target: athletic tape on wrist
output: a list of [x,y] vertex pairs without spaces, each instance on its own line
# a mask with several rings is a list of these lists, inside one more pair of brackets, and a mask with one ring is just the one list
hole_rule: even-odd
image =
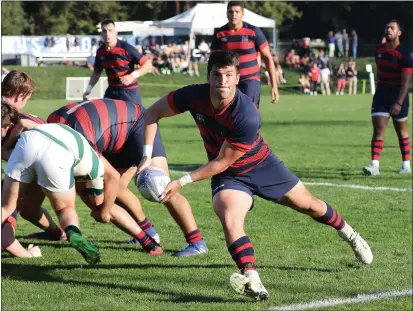
[[187,184],[192,183],[193,181],[189,173],[185,175],[179,179],[179,181],[182,187]]
[[143,156],[146,156],[150,158],[152,157],[153,147],[153,145],[144,145],[143,150]]

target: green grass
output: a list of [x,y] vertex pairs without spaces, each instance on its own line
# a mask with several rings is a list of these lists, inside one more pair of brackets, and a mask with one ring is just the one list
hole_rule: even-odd
[[[83,67],[69,66],[31,67],[8,66],[8,69],[19,70],[29,73],[37,84],[37,89],[32,99],[48,99],[52,98],[61,99],[65,99],[66,77],[89,77],[92,72],[88,69]],[[169,76],[163,76],[156,77],[151,74],[148,74],[138,79],[141,85],[142,97],[161,97],[166,93],[184,85],[200,83],[204,83],[206,74],[206,64],[200,64],[200,71],[201,77],[189,77],[188,75],[176,74]],[[296,94],[300,93],[297,86],[300,74],[305,73],[305,69],[301,68],[291,71],[284,67],[284,74],[288,84],[279,86],[281,94]],[[361,93],[362,89],[362,79],[369,79],[368,74],[365,70],[365,66],[368,62],[373,65],[373,70],[375,70],[374,58],[361,58],[357,60],[357,65],[359,69],[358,92]],[[347,61],[339,58],[334,58],[332,62],[335,66],[341,61]],[[269,87],[263,84],[263,92],[269,92]],[[262,81],[266,83],[266,78],[262,74]],[[366,92],[369,92],[368,82]],[[106,75],[103,72],[102,76]]]
[[[128,236],[109,224],[94,223],[86,207],[78,201],[77,209],[80,216],[82,233],[100,247],[102,263],[89,267],[79,254],[66,243],[32,241],[22,237],[37,229],[21,219],[18,223],[18,237],[25,244],[32,242],[41,246],[43,257],[35,259],[18,259],[4,256],[2,260],[2,310],[267,310],[272,306],[300,303],[324,299],[352,297],[363,294],[409,289],[412,285],[412,192],[373,191],[321,186],[307,186],[312,193],[333,205],[351,225],[357,229],[369,243],[375,256],[374,262],[368,267],[357,263],[349,246],[340,240],[333,230],[289,209],[257,198],[254,210],[247,216],[246,229],[255,247],[257,264],[263,282],[270,294],[269,301],[259,303],[235,294],[229,286],[228,277],[237,270],[227,251],[220,223],[212,210],[209,181],[203,181],[186,186],[182,192],[190,201],[197,221],[210,250],[208,255],[190,258],[176,258],[171,255],[185,245],[182,234],[164,207],[142,200],[145,212],[160,234],[165,254],[152,259],[139,248],[118,247],[115,243],[128,240]],[[412,188],[411,176],[399,175],[401,158],[396,135],[389,127],[381,163],[381,175],[373,178],[361,176],[361,167],[369,163],[370,153],[371,124],[369,114],[372,96],[341,96],[321,97],[283,95],[278,105],[272,105],[268,96],[261,97],[262,134],[273,150],[304,182],[326,182],[338,184],[354,184],[375,187]],[[198,131],[188,114],[160,121],[160,126],[170,165],[175,171],[188,171],[206,162],[206,157]],[[412,310],[411,296],[332,307],[328,310]],[[25,110],[44,117],[66,102],[61,100],[32,100]],[[150,105],[158,96],[144,97],[144,105]],[[174,172],[172,177],[180,177],[182,173]],[[44,205],[50,209],[48,201]]]

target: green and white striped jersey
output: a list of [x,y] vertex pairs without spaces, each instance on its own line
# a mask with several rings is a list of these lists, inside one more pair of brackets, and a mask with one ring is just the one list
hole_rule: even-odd
[[69,151],[74,156],[73,171],[73,176],[76,181],[85,181],[89,194],[97,196],[103,193],[103,186],[104,164],[95,151],[89,144],[85,137],[78,132],[66,125],[53,123],[54,124],[44,124],[37,126],[30,130],[39,132],[51,140]]

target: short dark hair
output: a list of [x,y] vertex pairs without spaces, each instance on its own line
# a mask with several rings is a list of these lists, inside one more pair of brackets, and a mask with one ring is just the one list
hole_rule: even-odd
[[228,66],[233,66],[236,68],[236,72],[239,73],[240,67],[240,63],[239,59],[235,53],[227,50],[216,50],[211,53],[208,61],[207,70],[208,76],[215,65],[219,68],[222,68]]
[[115,25],[115,23],[113,19],[109,18],[107,19],[105,19],[101,21],[101,28],[103,28],[103,27],[108,25],[111,24]]
[[3,100],[1,102],[1,121],[2,127],[6,127],[12,123],[16,125],[19,119],[19,114],[15,108],[14,108]]
[[243,11],[245,7],[245,5],[243,1],[229,1],[227,5],[227,11],[230,7],[235,6],[240,6],[242,9]]
[[403,33],[403,26],[400,21],[394,18],[390,20],[386,25],[392,23],[396,23],[397,25],[401,32],[402,31]]

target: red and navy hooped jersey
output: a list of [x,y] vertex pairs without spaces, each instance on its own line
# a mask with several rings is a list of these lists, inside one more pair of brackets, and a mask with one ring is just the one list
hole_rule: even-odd
[[168,105],[177,113],[190,112],[196,123],[200,132],[209,161],[218,157],[221,148],[225,140],[238,150],[246,153],[226,170],[235,175],[241,175],[252,170],[256,166],[264,161],[272,152],[260,134],[259,130],[261,121],[259,113],[255,105],[251,99],[237,89],[235,97],[231,104],[227,106],[224,110],[218,113],[215,112],[209,97],[209,84],[202,84],[198,85],[192,85],[179,89],[168,94]]
[[139,122],[143,122],[143,116],[145,109],[140,105],[120,100],[106,99],[96,99],[94,100],[72,103],[62,107],[49,115],[47,122],[52,123],[61,123],[69,126],[82,134],[88,141],[93,148],[99,153],[118,153],[122,150],[129,135],[135,129]]
[[47,123],[46,120],[42,119],[39,117],[31,114],[25,113],[19,113],[19,114],[20,119],[27,119],[35,122],[39,124],[45,124]]
[[110,50],[107,49],[106,46],[102,46],[97,50],[95,59],[94,70],[100,73],[104,68],[105,70],[110,88],[111,87],[123,89],[133,89],[139,87],[136,79],[128,86],[123,85],[120,81],[120,77],[127,75],[134,71],[137,64],[142,65],[147,61],[147,58],[136,50],[136,48],[124,41],[118,39],[115,47]]
[[413,72],[412,58],[408,49],[401,45],[391,50],[387,50],[385,44],[380,44],[376,49],[375,55],[376,65],[377,67],[378,85],[389,85],[397,87],[401,87],[401,74],[412,74]]
[[236,31],[230,30],[227,24],[216,30],[213,39],[211,46],[211,50],[216,50],[220,49],[225,50],[229,50],[237,54],[240,60],[240,81],[249,80],[260,80],[260,69],[257,58],[259,52],[268,46],[268,42],[260,28],[244,22],[240,30]]

